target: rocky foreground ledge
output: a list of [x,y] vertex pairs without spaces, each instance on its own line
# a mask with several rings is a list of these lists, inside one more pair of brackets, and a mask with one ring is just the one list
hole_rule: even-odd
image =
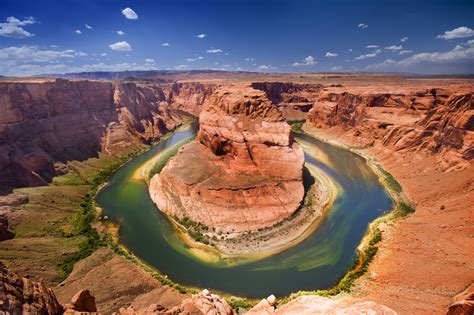
[[215,232],[228,234],[252,231],[271,226],[291,216],[300,206],[304,196],[304,189],[302,180],[304,157],[302,149],[292,140],[291,129],[280,112],[267,97],[264,92],[252,89],[248,86],[225,86],[216,90],[200,114],[200,128],[196,141],[182,147],[176,156],[170,160],[165,168],[151,179],[149,190],[152,198],[160,210],[179,220],[186,219],[198,223]]

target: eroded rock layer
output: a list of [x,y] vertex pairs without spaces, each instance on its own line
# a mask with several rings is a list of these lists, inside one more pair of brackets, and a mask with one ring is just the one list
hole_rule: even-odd
[[150,195],[161,211],[181,219],[185,217],[226,232],[242,232],[272,225],[291,215],[299,206],[303,197],[302,170],[304,160],[303,151],[291,138],[291,129],[278,109],[271,103],[263,92],[255,90],[247,86],[228,86],[217,89],[200,114],[200,127],[196,142],[185,145],[160,173],[152,178],[150,185]]
[[173,109],[180,109],[197,114],[215,86],[191,82],[160,85],[140,84],[119,82],[73,81],[58,79],[56,80],[40,80],[0,82],[0,186],[34,186],[47,184],[53,176],[67,172],[66,162],[74,160],[82,160],[97,156],[99,152],[118,154],[124,149],[158,139],[183,120]]
[[354,141],[362,146],[382,145],[396,151],[427,151],[432,154],[438,154],[444,170],[464,168],[469,167],[469,162],[474,156],[474,98],[472,92],[455,93],[441,89],[429,89],[418,91],[397,91],[390,93],[371,93],[360,91],[356,89],[335,88],[322,91],[308,115],[309,124],[323,129],[334,128],[341,128],[345,134],[352,134]]

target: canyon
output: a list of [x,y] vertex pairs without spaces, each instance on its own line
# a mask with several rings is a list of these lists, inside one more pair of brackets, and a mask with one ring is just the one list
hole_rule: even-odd
[[304,193],[302,180],[304,159],[302,150],[291,138],[290,127],[276,107],[265,97],[264,93],[242,86],[220,88],[211,96],[208,105],[204,107],[199,116],[199,130],[196,141],[186,145],[173,157],[162,171],[150,180],[150,194],[159,209],[171,216],[177,216],[179,220],[187,217],[193,221],[199,222],[221,233],[239,233],[252,231],[271,226],[292,215],[300,206]]
[[[454,296],[469,286],[473,279],[474,211],[469,205],[474,203],[472,162],[474,155],[474,100],[471,80],[406,80],[392,76],[348,75],[335,78],[324,76],[258,76],[247,78],[246,84],[233,82],[232,78],[161,83],[112,81],[82,81],[59,79],[1,80],[0,85],[0,183],[6,193],[17,187],[48,185],[55,176],[75,172],[72,162],[109,155],[118,156],[132,149],[142,149],[182,124],[191,115],[200,117],[200,128],[196,142],[186,144],[150,182],[150,193],[160,209],[171,215],[185,217],[229,233],[247,231],[274,224],[291,215],[299,206],[303,198],[302,171],[303,158],[301,150],[291,137],[287,121],[306,120],[303,130],[329,142],[349,148],[382,165],[400,182],[404,194],[416,207],[416,212],[406,218],[382,224],[383,238],[377,254],[367,273],[357,283],[349,296],[359,299],[358,305],[382,314],[439,313],[446,312]],[[113,253],[100,250],[77,264],[71,276],[53,289],[63,305],[80,289],[98,291],[98,311],[103,312],[118,311],[128,303],[134,304],[134,309],[122,310],[131,313],[158,302],[154,310],[192,309],[188,301],[181,306],[182,301],[193,298],[148,277],[146,289],[132,281],[137,275],[147,277],[147,273],[134,264]],[[16,272],[25,273],[26,260],[14,260],[10,253],[25,246],[21,241],[23,225],[45,215],[28,209],[28,201],[5,200],[0,206],[3,217],[9,218],[4,231],[13,230],[18,236],[0,243],[3,261]],[[340,310],[345,307],[355,307],[352,303],[324,301],[319,297],[301,297],[275,309],[269,301],[258,304],[269,312],[316,311],[322,304]],[[55,273],[27,265],[32,278],[45,277],[51,286]],[[202,307],[202,298],[216,300],[219,308],[229,312],[223,301],[205,291],[193,300]],[[107,293],[98,290],[105,279],[117,281]],[[52,255],[54,248],[49,246],[46,250],[52,261],[64,259],[61,253]],[[230,215],[209,205],[217,204],[224,199]],[[128,286],[135,288],[122,299],[115,298]],[[43,231],[27,237],[44,240],[47,235]],[[62,209],[48,201],[43,211]],[[278,202],[274,199],[255,197],[277,195],[286,202]],[[31,194],[29,204],[35,204],[37,196]],[[45,296],[50,296],[48,289],[40,287]],[[248,211],[247,204],[255,207]]]

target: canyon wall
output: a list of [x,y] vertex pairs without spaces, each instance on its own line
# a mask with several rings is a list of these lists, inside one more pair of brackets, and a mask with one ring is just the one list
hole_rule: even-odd
[[181,219],[185,217],[225,232],[243,232],[273,225],[294,213],[300,205],[304,192],[302,181],[302,170],[304,159],[302,149],[292,140],[290,127],[286,122],[280,111],[270,102],[263,92],[255,90],[247,86],[225,86],[216,90],[200,114],[200,126],[197,140],[181,148],[177,155],[171,159],[161,173],[154,176],[150,184],[150,195],[161,211]]
[[321,84],[300,84],[288,82],[255,82],[250,85],[255,89],[264,91],[267,96],[281,111],[287,120],[292,121],[302,120],[306,119],[307,113],[312,107],[323,87]]
[[308,115],[308,123],[321,129],[334,128],[341,128],[344,134],[352,137],[352,142],[364,146],[380,145],[396,151],[424,151],[439,156],[442,166],[446,170],[469,167],[469,162],[474,156],[474,100],[472,91],[453,92],[442,89],[430,89],[414,91],[398,91],[394,93],[369,93],[356,89],[340,89],[330,89],[321,93]]
[[211,92],[213,87],[196,83],[153,85],[117,82],[71,81],[59,79],[54,81],[8,82],[0,82],[0,186],[34,186],[47,184],[53,176],[67,172],[66,162],[74,160],[82,160],[98,156],[99,151],[117,155],[121,150],[132,146],[139,147],[143,144],[158,139],[182,121],[183,117],[173,109],[179,109],[193,113],[198,112],[206,98]]

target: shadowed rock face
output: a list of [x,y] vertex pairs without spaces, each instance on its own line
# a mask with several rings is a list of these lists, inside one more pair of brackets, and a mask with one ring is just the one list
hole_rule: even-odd
[[181,218],[188,217],[193,220],[226,232],[242,232],[272,225],[291,215],[299,206],[304,194],[302,179],[302,170],[304,159],[302,149],[291,139],[291,128],[285,121],[282,115],[263,93],[246,86],[228,86],[217,89],[200,115],[200,127],[196,142],[185,145],[160,173],[152,178],[150,185],[150,195],[161,211]]
[[154,86],[138,86],[133,83],[121,83],[78,81],[58,80],[48,82],[0,82],[0,167],[0,186],[33,186],[46,184],[54,176],[68,171],[63,163],[73,160],[82,160],[97,156],[100,151],[113,154],[132,145],[138,146],[146,142],[156,139],[176,126],[181,119],[167,109],[166,98],[160,87]]

